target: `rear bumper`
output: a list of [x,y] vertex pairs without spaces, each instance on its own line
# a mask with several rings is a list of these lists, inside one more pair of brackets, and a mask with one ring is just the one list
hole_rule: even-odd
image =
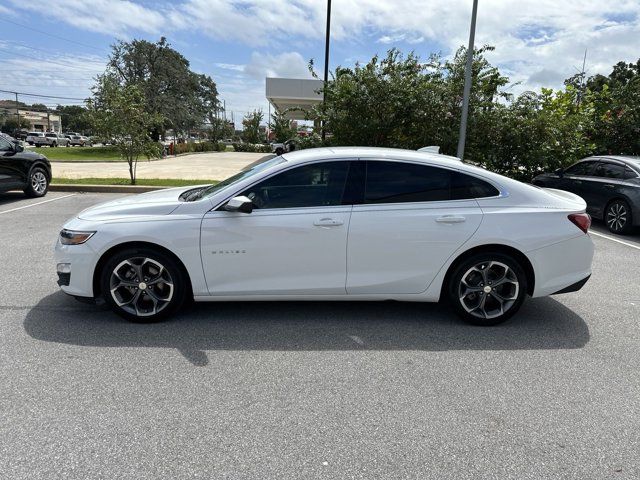
[[526,253],[535,271],[535,287],[532,297],[538,297],[567,292],[572,288],[578,289],[584,285],[591,274],[591,269],[594,250],[594,246],[590,236],[585,234]]
[[581,280],[558,291],[553,293],[552,295],[568,293],[579,291],[587,282],[590,278],[591,275],[588,275],[588,276]]

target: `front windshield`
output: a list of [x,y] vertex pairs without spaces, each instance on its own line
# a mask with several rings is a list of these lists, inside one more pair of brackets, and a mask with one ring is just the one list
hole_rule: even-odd
[[276,156],[268,155],[251,164],[250,164],[248,168],[214,185],[205,188],[188,197],[189,202],[209,197],[219,192],[225,188],[252,176],[273,166],[287,161],[281,156]]

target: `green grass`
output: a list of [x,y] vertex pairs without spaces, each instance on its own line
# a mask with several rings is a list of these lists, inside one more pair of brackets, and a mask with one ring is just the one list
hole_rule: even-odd
[[[53,177],[51,184],[58,184],[107,185],[130,185],[131,183],[129,178],[82,178],[78,179],[60,178]],[[219,183],[218,181],[212,180],[169,179],[156,179],[137,179],[136,185],[145,186],[158,186],[177,187],[194,185],[213,184]]]
[[125,162],[121,157],[116,147],[108,146],[106,147],[57,147],[53,148],[49,147],[38,147],[32,150],[44,155],[50,160],[54,162]]

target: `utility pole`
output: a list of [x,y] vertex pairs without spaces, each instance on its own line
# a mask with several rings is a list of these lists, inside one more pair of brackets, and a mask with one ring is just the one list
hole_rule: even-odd
[[[331,0],[327,0],[327,11],[326,30],[325,51],[324,74],[323,97],[323,114],[324,112],[326,87],[328,82],[329,63],[330,41],[330,33],[331,11]],[[325,122],[323,118],[322,125],[322,140],[324,141],[326,137]]]
[[16,111],[17,119],[17,130],[21,130],[20,127],[20,117],[18,103],[18,94],[19,93],[15,92]]
[[457,151],[457,157],[463,160],[465,147],[468,115],[469,103],[472,79],[472,69],[474,50],[474,43],[475,35],[478,0],[474,0],[473,4],[470,31],[468,51],[467,52],[467,59],[465,73],[465,78],[461,121],[458,146]]

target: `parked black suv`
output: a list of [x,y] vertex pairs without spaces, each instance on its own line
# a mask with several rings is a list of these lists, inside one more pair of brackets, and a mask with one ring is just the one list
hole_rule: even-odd
[[640,225],[640,157],[612,156],[599,156],[584,159],[564,170],[560,169],[552,173],[548,173],[536,176],[531,182],[535,185],[569,191],[582,197],[587,202],[587,212],[596,218],[603,220],[611,232],[620,234],[627,233],[635,226]]
[[50,162],[46,157],[38,153],[25,151],[23,147],[19,145],[9,141],[4,137],[0,135],[0,192],[19,189],[23,190],[27,196],[34,197],[41,197],[46,195],[52,176]]

